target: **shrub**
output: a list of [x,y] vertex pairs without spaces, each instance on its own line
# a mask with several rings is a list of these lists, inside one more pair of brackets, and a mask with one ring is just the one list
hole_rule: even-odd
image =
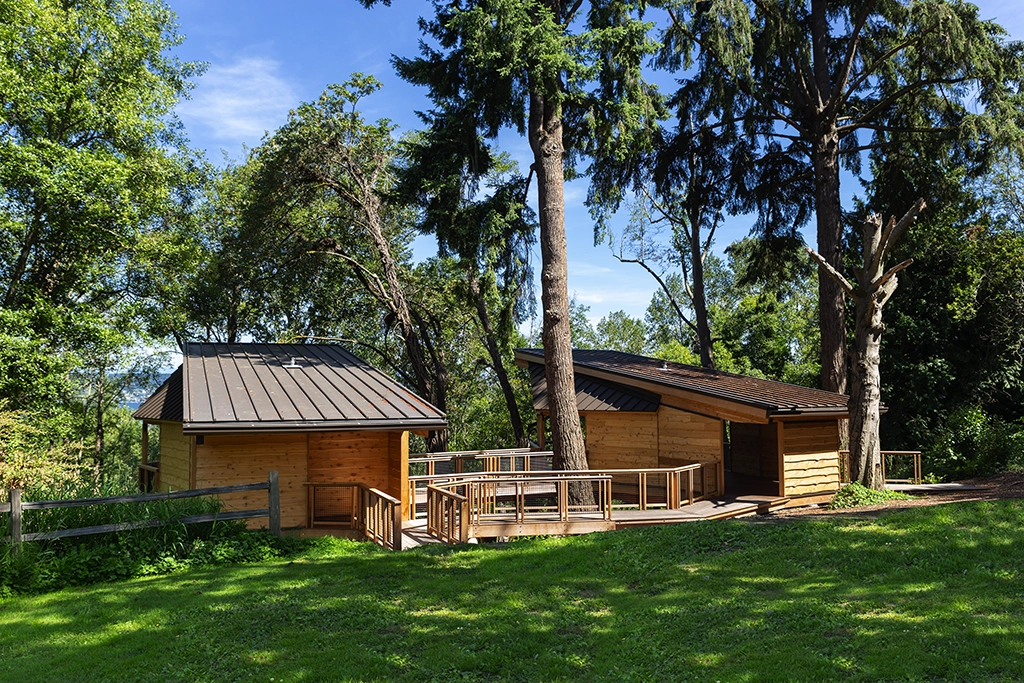
[[928,466],[940,477],[947,480],[961,479],[1013,469],[1024,469],[1024,424],[1003,422],[998,416],[990,415],[979,406],[958,409],[953,413],[932,448],[926,453]]
[[[264,532],[246,530],[245,522],[235,521],[183,525],[172,521],[182,516],[218,512],[222,505],[213,498],[188,498],[141,503],[108,504],[47,510],[28,510],[24,512],[23,532],[32,533],[153,519],[171,521],[167,525],[98,535],[23,543],[18,553],[13,552],[10,544],[0,543],[0,598],[13,593],[46,591],[103,581],[166,573],[204,565],[263,561],[292,553],[306,545],[300,539],[276,538]],[[131,493],[127,484],[98,486],[80,484],[34,491],[26,495],[25,500],[68,499]]]
[[829,506],[830,509],[846,509],[872,505],[877,505],[896,500],[908,500],[914,497],[904,493],[886,490],[882,491],[875,491],[855,482],[841,488],[833,498]]

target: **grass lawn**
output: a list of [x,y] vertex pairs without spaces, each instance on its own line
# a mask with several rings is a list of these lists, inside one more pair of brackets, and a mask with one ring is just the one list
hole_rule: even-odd
[[558,539],[523,541],[498,547],[424,548],[393,555],[368,544],[329,541],[296,558],[257,565],[223,567],[0,601],[0,681],[537,681],[754,681],[899,680],[1024,681],[1024,501],[949,505],[895,512],[876,521],[707,522]]

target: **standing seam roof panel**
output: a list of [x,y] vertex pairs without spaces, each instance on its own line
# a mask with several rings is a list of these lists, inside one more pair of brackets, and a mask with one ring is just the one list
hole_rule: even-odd
[[224,378],[232,404],[236,419],[240,421],[258,421],[259,419],[252,397],[251,392],[247,389],[240,373],[237,354],[224,344],[226,354],[230,361],[222,364]]
[[[329,379],[339,392],[347,397],[362,419],[389,419],[388,415],[374,404],[365,394],[365,390],[353,383],[351,379],[334,371]],[[354,374],[352,370],[358,365],[342,357],[345,365],[350,366],[349,374]],[[322,349],[315,349],[313,354],[320,358]],[[330,356],[335,356],[335,354],[326,354]]]
[[[353,378],[361,381],[365,388],[377,394],[385,403],[388,409],[396,416],[409,413],[402,410],[402,405],[422,415],[423,412],[395,393],[391,388],[388,381],[382,381],[382,375],[374,368],[339,349],[331,349],[334,355],[339,356],[352,363],[353,371]],[[384,412],[384,407],[379,407],[380,412]]]

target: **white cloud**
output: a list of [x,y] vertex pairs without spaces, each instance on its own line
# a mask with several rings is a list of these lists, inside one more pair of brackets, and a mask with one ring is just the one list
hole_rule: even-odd
[[577,262],[570,262],[567,267],[569,276],[580,277],[601,276],[612,272],[611,268],[596,265],[587,263]]
[[219,141],[244,142],[253,145],[258,143],[266,131],[275,129],[285,121],[288,112],[297,102],[297,96],[291,84],[279,75],[280,64],[276,60],[260,57],[243,57],[228,65],[212,65],[196,86],[191,99],[180,104],[178,110],[186,124],[194,122],[208,129],[211,135]]

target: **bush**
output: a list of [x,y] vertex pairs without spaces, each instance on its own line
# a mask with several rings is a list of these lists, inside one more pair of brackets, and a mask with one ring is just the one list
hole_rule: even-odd
[[829,506],[830,509],[845,509],[882,504],[895,500],[906,500],[913,499],[913,496],[898,492],[886,490],[882,491],[875,491],[855,482],[841,488],[833,498]]
[[[167,525],[98,535],[23,543],[18,553],[14,553],[10,544],[0,543],[0,598],[15,593],[46,591],[98,582],[165,573],[206,565],[262,561],[290,554],[307,545],[299,539],[274,537],[265,532],[249,531],[242,521],[216,522],[185,525],[172,522]],[[82,507],[24,511],[23,533],[32,533],[153,519],[170,521],[183,516],[217,512],[222,508],[218,500],[210,498],[189,498],[143,503],[106,504]],[[105,485],[100,491],[86,484],[57,490],[35,491],[25,496],[25,500],[68,499],[129,493],[127,485]]]
[[959,409],[953,413],[933,446],[926,454],[929,467],[940,477],[946,480],[954,480],[995,473],[1011,469],[1024,470],[1024,424],[1003,422],[998,416],[991,415],[978,406]]

